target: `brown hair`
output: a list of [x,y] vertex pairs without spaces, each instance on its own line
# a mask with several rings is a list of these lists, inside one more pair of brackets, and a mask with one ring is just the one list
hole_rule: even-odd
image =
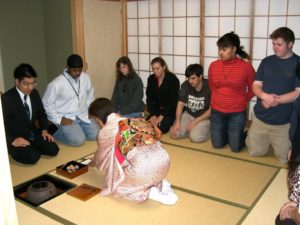
[[151,64],[152,65],[156,63],[159,63],[163,68],[165,65],[165,73],[170,73],[167,65],[164,59],[160,57],[154,57],[156,58],[152,59]]
[[271,35],[270,36],[271,39],[275,39],[282,38],[286,43],[290,43],[290,42],[294,43],[295,41],[295,36],[293,31],[287,27],[280,27],[273,31]]
[[90,105],[88,111],[89,116],[95,117],[100,119],[104,125],[107,121],[107,117],[112,113],[115,113],[116,111],[113,106],[110,100],[106,98],[96,98]]
[[133,77],[136,73],[133,67],[131,60],[126,56],[123,56],[119,58],[116,63],[116,72],[117,80],[120,80],[123,74],[121,73],[119,67],[120,69],[121,64],[127,65],[129,70],[128,78],[129,78]]

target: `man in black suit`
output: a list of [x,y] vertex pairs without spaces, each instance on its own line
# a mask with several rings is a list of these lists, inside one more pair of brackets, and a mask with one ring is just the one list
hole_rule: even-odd
[[[2,95],[1,94],[4,121],[6,137],[8,152],[12,158],[19,162],[26,164],[34,164],[40,159],[41,155],[56,156],[59,150],[59,149],[53,138],[54,137],[47,132],[48,122],[47,117],[38,91],[35,88],[37,75],[34,69],[31,65],[22,63],[14,69],[15,87],[9,90]],[[36,121],[38,121],[38,127],[37,125]]]

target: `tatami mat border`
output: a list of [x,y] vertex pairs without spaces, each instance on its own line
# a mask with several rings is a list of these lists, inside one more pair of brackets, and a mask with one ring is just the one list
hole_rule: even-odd
[[[276,172],[275,172],[273,176],[270,180],[265,186],[255,200],[252,204],[246,211],[246,213],[242,216],[237,225],[241,225],[246,218],[255,206],[262,196],[266,191],[274,180],[279,173],[281,169],[282,168],[278,168]],[[275,222],[275,217],[274,220]]]
[[176,186],[172,185],[173,188],[180,191],[194,195],[208,199],[222,203],[233,206],[238,207],[244,209],[246,209],[246,213],[242,216],[238,223],[238,225],[242,224],[242,223],[246,218],[251,211],[255,206],[264,193],[274,180],[278,174],[280,172],[281,168],[277,168],[276,172],[274,173],[272,177],[267,183],[255,200],[251,205],[252,206],[248,206],[225,200],[223,199],[212,196],[197,192],[191,190]]
[[[255,164],[260,165],[266,166],[278,169],[286,169],[286,167],[282,166],[283,167],[279,166],[271,165],[266,163],[258,162],[250,160],[237,157],[227,155],[215,152],[206,151],[202,149],[198,149],[191,147],[184,146],[170,143],[169,142],[161,141],[161,143],[168,145],[185,149],[199,152],[204,153],[210,154],[213,155],[221,156],[227,158],[243,161]],[[215,150],[218,151],[223,151],[221,150]],[[238,154],[240,153],[235,153]]]
[[241,209],[246,209],[250,208],[248,206],[233,202],[229,201],[219,198],[209,195],[194,191],[184,188],[172,185],[173,188],[180,191],[197,196],[201,197],[215,201],[236,207],[243,208]]
[[264,193],[274,180],[280,171],[280,170],[284,168],[285,169],[284,167],[276,166],[268,164],[240,158],[226,155],[214,152],[209,152],[202,149],[198,149],[190,147],[178,145],[163,141],[160,141],[164,144],[171,146],[173,146],[185,149],[199,152],[204,153],[220,156],[228,158],[247,162],[255,164],[269,167],[276,168],[276,172],[274,173],[272,177],[267,183],[255,200],[249,207],[244,205],[229,201],[227,201],[223,199],[197,192],[187,189],[172,185],[173,188],[174,186],[174,189],[178,190],[195,195],[209,199],[216,201],[233,206],[240,207],[238,208],[246,209],[246,213],[242,216],[237,225],[241,225],[251,211],[255,206]]
[[65,225],[75,225],[77,224],[70,221],[65,219],[65,218],[58,216],[58,215],[51,212],[43,208],[39,207],[37,207],[37,211],[43,214],[43,215],[47,215],[50,218]]
[[[22,201],[17,198],[15,198],[15,200],[40,213],[56,221],[65,225],[76,225],[75,223],[71,223],[73,222],[67,220],[62,217],[58,216],[58,215],[51,212],[45,209],[38,206],[39,207],[34,207],[29,204],[25,203],[27,202]],[[87,158],[88,158],[94,154],[95,153],[90,153],[76,160],[83,160]],[[42,174],[37,176],[37,177],[48,174],[54,170],[56,169],[54,168]],[[21,184],[18,184],[14,186],[14,188],[19,185]],[[73,182],[67,181],[71,183]],[[31,178],[34,179],[36,178]],[[23,181],[22,183],[24,183]]]
[[[228,158],[247,162],[251,163],[265,166],[275,168],[277,169],[271,179],[270,179],[252,204],[249,206],[229,201],[219,198],[201,193],[177,186],[172,185],[173,188],[179,191],[181,191],[189,194],[208,199],[228,205],[240,208],[246,210],[245,214],[242,216],[237,224],[239,225],[243,223],[243,222],[257,203],[278,174],[282,168],[282,167],[249,160],[231,156],[226,155],[215,152],[209,152],[202,149],[198,149],[190,147],[178,145],[167,142],[162,141],[162,143],[171,146],[173,146],[185,149],[219,156]],[[34,207],[18,199],[15,199],[19,202],[27,206],[48,217],[60,223],[68,225],[74,225],[74,223],[45,209],[41,207]],[[79,160],[83,160],[90,157],[95,153],[91,153],[78,159]],[[53,171],[53,168],[52,170],[51,170],[43,174],[47,174]]]

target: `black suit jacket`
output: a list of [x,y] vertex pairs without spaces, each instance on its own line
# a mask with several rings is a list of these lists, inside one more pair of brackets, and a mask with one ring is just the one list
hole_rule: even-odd
[[[41,135],[41,130],[47,130],[48,124],[47,116],[44,109],[40,96],[37,90],[34,89],[30,95],[31,104],[32,110],[32,118],[30,122],[28,119],[25,110],[23,102],[16,88],[13,88],[1,95],[4,121],[6,135],[7,145],[10,146],[14,139],[18,137],[22,137],[28,140],[31,132],[35,133],[37,135]],[[36,119],[39,123],[39,128],[35,126],[36,124]]]
[[176,75],[169,72],[170,73],[166,73],[163,82],[159,88],[157,84],[157,79],[154,74],[150,75],[148,78],[146,93],[147,110],[148,110],[151,116],[156,114],[156,116],[163,115],[164,117],[168,117],[175,118],[176,114],[176,109],[180,87],[180,83]]

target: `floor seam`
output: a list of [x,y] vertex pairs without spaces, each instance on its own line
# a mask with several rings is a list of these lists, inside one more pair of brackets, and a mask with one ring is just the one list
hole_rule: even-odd
[[[277,169],[261,191],[257,196],[250,206],[245,205],[213,196],[209,195],[199,192],[191,190],[178,186],[172,185],[173,188],[180,191],[200,197],[221,203],[227,205],[235,207],[246,210],[242,217],[241,217],[238,224],[241,224],[247,217],[253,209],[257,203],[274,180],[282,168],[283,169],[287,169],[282,167],[253,161],[236,157],[221,154],[214,152],[209,152],[202,149],[198,149],[191,147],[183,146],[163,141],[160,141],[164,144],[198,152],[205,153],[217,156],[238,160],[243,161],[254,164],[273,168]],[[16,199],[16,201],[20,202],[25,205],[46,216],[60,223],[69,225],[73,225],[74,223],[50,211],[40,206],[38,207],[33,207],[20,200]],[[92,155],[93,153],[87,155],[79,158],[78,161]],[[53,169],[43,174],[49,174],[56,169]]]
[[[247,217],[251,212],[263,195],[273,182],[274,180],[278,175],[282,168],[278,168],[276,172],[274,174],[270,180],[265,186],[260,193],[256,198],[251,205],[247,210],[245,214],[242,216],[237,225],[241,225]],[[275,221],[275,218],[274,219]]]
[[215,155],[223,157],[247,162],[259,165],[270,167],[278,169],[286,169],[286,168],[278,166],[268,164],[259,162],[251,161],[253,160],[244,159],[232,156],[230,156],[215,152],[206,151],[202,149],[198,149],[191,147],[184,146],[170,143],[169,142],[161,141],[164,144],[171,146],[182,148],[189,150],[195,151],[203,153],[212,154],[210,155]]
[[239,203],[238,203],[231,201],[230,201],[220,198],[205,194],[195,191],[191,190],[181,187],[174,185],[172,185],[173,188],[179,191],[180,191],[197,196],[201,197],[215,201],[228,205],[234,206],[237,207],[244,209],[248,209],[250,207]]

